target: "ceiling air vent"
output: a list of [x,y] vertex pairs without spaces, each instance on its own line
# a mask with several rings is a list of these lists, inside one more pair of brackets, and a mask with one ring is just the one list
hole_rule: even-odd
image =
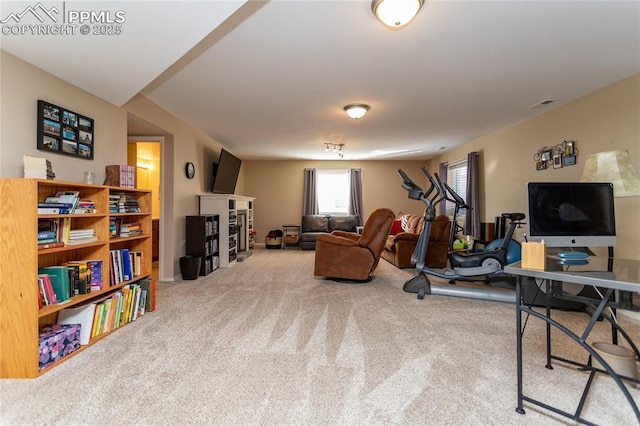
[[541,108],[546,106],[556,101],[552,100],[553,99],[546,99],[544,100],[539,102],[529,107],[531,109],[537,108]]

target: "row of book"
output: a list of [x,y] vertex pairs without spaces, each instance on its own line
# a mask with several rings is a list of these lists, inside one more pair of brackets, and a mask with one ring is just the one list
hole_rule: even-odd
[[110,250],[110,271],[111,285],[116,285],[123,282],[135,279],[135,278],[145,273],[144,262],[144,253],[141,251],[133,251],[125,248]]
[[117,193],[110,193],[108,203],[109,213],[139,213],[140,209],[137,197],[132,194],[128,194],[124,192]]
[[58,247],[69,245],[75,245],[88,243],[97,241],[94,228],[87,228],[71,229],[71,219],[67,217],[58,219],[52,218],[43,218],[38,220],[38,249]]
[[123,222],[123,218],[117,217],[115,218],[110,218],[109,223],[109,234],[110,238],[125,237],[137,236],[142,235],[142,226],[140,222]]
[[79,191],[59,191],[53,196],[48,196],[42,201],[38,203],[38,214],[72,214],[78,205],[80,198]]
[[103,298],[82,305],[64,309],[59,312],[57,324],[80,324],[80,345],[88,345],[90,339],[113,331],[122,326],[155,309],[155,281],[144,279],[134,284],[127,284],[117,291]]
[[39,308],[50,305],[63,302],[73,296],[80,294],[88,294],[94,291],[98,291],[102,289],[102,260],[77,260],[66,262],[61,265],[55,265],[38,268],[38,286],[40,294],[39,303]]

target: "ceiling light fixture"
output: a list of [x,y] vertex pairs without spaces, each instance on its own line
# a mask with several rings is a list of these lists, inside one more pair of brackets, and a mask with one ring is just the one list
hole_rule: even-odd
[[332,151],[337,153],[340,158],[343,158],[344,152],[343,154],[343,150],[344,144],[337,144],[333,143],[325,142],[325,152],[329,152],[330,148]]
[[400,29],[407,25],[417,14],[423,5],[425,0],[373,0],[371,4],[371,8],[374,15],[386,26],[392,29]]
[[354,119],[358,119],[364,116],[370,108],[368,105],[362,104],[351,104],[346,106],[345,105],[344,109],[346,113],[350,118]]

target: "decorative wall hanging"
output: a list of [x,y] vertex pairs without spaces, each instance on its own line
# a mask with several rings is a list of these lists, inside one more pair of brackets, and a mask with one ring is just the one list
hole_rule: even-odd
[[82,158],[82,159],[93,160],[94,156],[94,120],[66,109],[42,100],[38,100],[37,145],[37,149]]
[[534,154],[533,158],[536,163],[536,170],[544,170],[552,167],[555,169],[570,165],[575,165],[578,151],[575,145],[575,141],[565,141],[552,147],[546,146],[540,149]]

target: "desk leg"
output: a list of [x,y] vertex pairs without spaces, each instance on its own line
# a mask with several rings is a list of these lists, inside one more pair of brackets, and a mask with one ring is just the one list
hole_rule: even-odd
[[523,276],[518,276],[516,287],[516,310],[517,354],[517,406],[516,411],[520,414],[525,414],[525,411],[523,407],[523,378],[522,355],[522,336],[523,332],[522,328],[521,291]]
[[[546,324],[546,334],[547,362],[545,368],[552,370],[554,369],[551,363],[551,325],[548,321]],[[551,318],[550,296],[551,294],[551,281],[545,278],[546,294],[546,314],[547,318]]]

